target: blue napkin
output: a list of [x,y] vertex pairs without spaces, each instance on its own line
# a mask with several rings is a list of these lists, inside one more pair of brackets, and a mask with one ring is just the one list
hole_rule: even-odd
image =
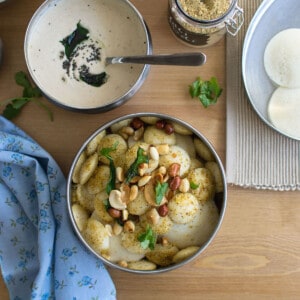
[[55,299],[59,300],[92,299],[116,299],[116,291],[110,276],[101,261],[87,251],[74,234],[68,218],[66,200],[66,181],[60,169],[52,157],[33,140],[11,122],[0,116],[0,237],[0,262],[3,277],[9,291],[10,299],[16,300],[23,299]]

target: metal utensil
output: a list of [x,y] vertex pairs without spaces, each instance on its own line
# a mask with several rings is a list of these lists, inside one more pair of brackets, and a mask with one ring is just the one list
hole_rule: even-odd
[[203,65],[206,61],[206,55],[201,52],[197,52],[193,53],[182,53],[162,55],[149,55],[135,56],[113,57],[106,57],[106,65],[110,64],[127,63],[140,64],[161,65],[165,65],[188,66],[198,66]]

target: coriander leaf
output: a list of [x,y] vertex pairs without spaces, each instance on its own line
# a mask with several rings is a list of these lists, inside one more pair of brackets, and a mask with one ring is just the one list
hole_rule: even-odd
[[23,87],[23,97],[18,97],[11,99],[6,100],[1,103],[0,102],[0,106],[6,105],[6,106],[2,113],[7,119],[11,119],[17,116],[21,111],[21,110],[28,102],[33,101],[47,111],[47,112],[52,122],[53,120],[53,115],[49,108],[44,104],[36,98],[42,97],[40,90],[36,87],[32,86],[30,81],[27,76],[23,71],[20,71],[15,74],[15,82],[19,85]]
[[31,87],[31,84],[27,76],[23,71],[20,71],[15,74],[15,80],[16,84],[17,84],[25,88],[27,88]]
[[61,42],[65,48],[65,53],[67,58],[70,59],[74,50],[78,44],[79,44],[83,41],[88,39],[89,30],[80,25],[80,21],[79,23],[78,21],[76,30],[74,30],[71,34],[64,38]]
[[27,76],[23,71],[20,71],[15,74],[15,81],[16,83],[24,88],[23,91],[23,97],[31,98],[32,97],[41,97],[42,95],[40,91],[37,87],[32,87],[31,83]]
[[160,204],[168,188],[168,183],[166,182],[162,183],[158,182],[157,183],[155,187],[155,200],[157,205],[161,205]]
[[141,245],[142,248],[145,249],[150,248],[148,249],[154,250],[156,242],[157,237],[153,231],[150,226],[147,226],[147,227],[146,231],[138,236],[138,240],[140,241]]
[[30,101],[34,102],[41,107],[46,111],[51,121],[55,120],[54,119],[54,117],[52,111],[47,107],[49,106],[47,106],[36,98],[30,98]]
[[129,183],[133,177],[137,176],[138,174],[138,168],[141,163],[148,163],[149,161],[149,159],[147,155],[144,155],[144,151],[143,149],[139,147],[139,148],[137,151],[137,157],[135,160],[131,165],[128,170],[126,176],[126,183]]
[[5,109],[3,111],[3,116],[8,119],[10,120],[17,116],[20,112],[22,107],[31,100],[28,98],[16,98],[9,101],[11,102],[7,104]]
[[206,108],[210,105],[215,104],[220,96],[222,92],[222,90],[219,85],[216,78],[212,77],[209,81],[204,81],[199,77],[198,76],[197,80],[192,83],[189,87],[189,92],[192,98],[197,97],[198,97],[203,106]]
[[200,93],[200,86],[202,81],[198,80],[194,81],[190,87],[189,92],[190,90],[190,94],[192,98],[197,97]]

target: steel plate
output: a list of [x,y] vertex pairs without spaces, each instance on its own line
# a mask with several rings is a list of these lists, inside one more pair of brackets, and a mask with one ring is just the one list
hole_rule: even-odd
[[269,118],[267,109],[269,100],[273,92],[276,88],[272,83],[267,74],[264,68],[264,63],[263,59],[265,49],[267,44],[273,36],[284,29],[293,28],[300,28],[300,0],[265,0],[259,7],[249,25],[244,41],[242,59],[242,72],[245,88],[252,106],[259,116],[265,123],[278,132],[286,136],[288,136],[275,127],[274,127]]

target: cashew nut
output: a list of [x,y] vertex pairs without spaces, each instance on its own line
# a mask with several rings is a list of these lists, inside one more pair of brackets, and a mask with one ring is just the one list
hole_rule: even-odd
[[112,207],[116,209],[121,210],[126,209],[127,206],[125,202],[122,201],[122,193],[118,190],[112,190],[109,195],[109,202]]

